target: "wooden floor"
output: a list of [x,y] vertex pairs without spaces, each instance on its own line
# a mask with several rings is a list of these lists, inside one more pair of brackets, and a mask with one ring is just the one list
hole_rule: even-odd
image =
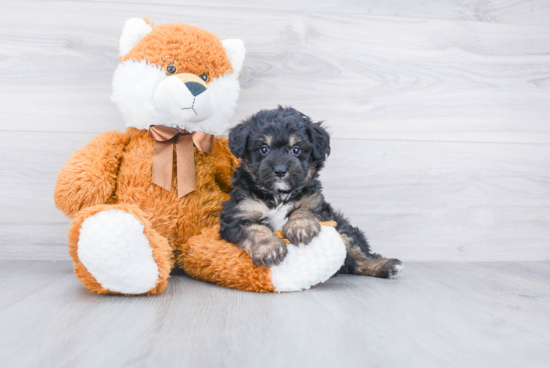
[[6,367],[344,367],[550,367],[550,262],[510,263],[408,263],[402,277],[392,280],[353,276],[339,276],[306,292],[282,294],[257,294],[227,289],[191,279],[183,274],[173,275],[166,293],[151,297],[104,296],[91,294],[76,280],[69,261],[0,261],[0,366]]
[[[550,367],[550,262],[499,262],[504,261],[550,261],[550,0],[300,0],[68,0],[62,1],[0,0],[0,292],[0,367],[347,367]],[[290,104],[317,120],[324,120],[332,134],[332,153],[322,174],[326,198],[366,232],[375,251],[407,261],[403,276],[395,280],[340,276],[303,293],[260,295],[221,288],[176,274],[164,294],[153,297],[93,296],[76,280],[66,252],[68,221],[53,205],[53,190],[58,171],[71,154],[102,131],[125,129],[120,114],[110,99],[112,74],[118,62],[117,43],[125,19],[144,15],[156,23],[185,22],[211,31],[223,38],[243,38],[248,51],[241,77],[242,92],[232,124],[260,109]],[[444,261],[496,261],[492,263],[449,263]]]
[[[550,261],[550,0],[338,0],[155,0],[70,0],[60,1],[0,0],[0,264],[0,367],[362,367],[550,367],[550,262],[500,262],[505,261]],[[117,41],[126,18],[144,15],[156,23],[185,22],[211,31],[223,38],[243,38],[248,51],[241,77],[242,92],[232,124],[260,109],[290,104],[317,120],[324,120],[332,134],[332,153],[322,174],[326,198],[366,232],[376,252],[407,261],[404,276],[393,281],[362,277],[338,277],[307,292],[277,295],[260,295],[221,288],[175,274],[166,293],[153,297],[98,296],[88,293],[76,279],[68,260],[66,234],[70,222],[53,205],[53,190],[58,171],[71,154],[102,131],[125,129],[119,112],[109,99],[113,72],[117,64]],[[448,263],[444,261],[496,261],[492,263]]]

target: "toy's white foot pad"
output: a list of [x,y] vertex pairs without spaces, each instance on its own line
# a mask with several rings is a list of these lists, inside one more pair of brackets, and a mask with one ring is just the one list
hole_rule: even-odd
[[100,212],[86,219],[81,226],[78,244],[78,257],[92,276],[105,288],[112,291],[127,294],[140,294],[148,291],[155,287],[158,276],[158,267],[154,259],[149,242],[144,233],[144,225],[131,214],[117,209]]
[[346,250],[345,245],[339,234],[334,227],[326,226],[322,226],[320,234],[306,246],[300,243],[299,247],[291,244],[288,245],[288,253],[282,264],[271,267],[272,283],[277,292],[290,291],[296,291],[308,289],[313,285],[326,281],[340,269],[346,257]]

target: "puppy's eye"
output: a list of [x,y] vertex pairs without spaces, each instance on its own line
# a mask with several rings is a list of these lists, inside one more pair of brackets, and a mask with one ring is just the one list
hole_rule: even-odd
[[171,64],[169,64],[168,66],[167,64],[166,70],[167,74],[171,74],[171,75],[176,73],[177,71],[177,69],[175,65]]
[[268,146],[266,145],[265,145],[260,148],[260,152],[263,156],[264,155],[268,154],[270,150]]
[[204,73],[199,76],[204,82],[207,82],[209,79],[208,75],[205,73]]
[[296,156],[300,155],[301,151],[301,148],[297,146],[293,146],[291,149],[292,154],[294,154]]

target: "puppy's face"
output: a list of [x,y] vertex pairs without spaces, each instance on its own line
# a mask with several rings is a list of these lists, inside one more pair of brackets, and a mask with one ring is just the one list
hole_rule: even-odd
[[294,129],[278,129],[272,125],[268,124],[248,136],[250,143],[245,158],[247,167],[256,184],[270,192],[277,193],[289,192],[301,186],[306,180],[308,174],[312,174],[312,164],[310,157],[312,143],[301,132]]
[[292,192],[304,186],[322,167],[326,158],[330,152],[330,138],[325,129],[318,123],[313,123],[310,118],[291,108],[280,108],[273,110],[262,110],[231,130],[229,137],[230,148],[235,156],[242,159],[244,168],[248,171],[256,186],[273,194]]

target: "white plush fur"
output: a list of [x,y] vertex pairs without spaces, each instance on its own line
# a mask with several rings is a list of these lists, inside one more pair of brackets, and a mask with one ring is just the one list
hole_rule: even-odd
[[230,120],[234,113],[240,89],[238,78],[238,73],[229,73],[211,81],[208,86],[216,108],[210,117],[202,121],[190,121],[179,118],[160,108],[154,102],[155,91],[159,83],[167,78],[165,71],[159,66],[144,61],[137,61],[130,59],[119,64],[115,71],[113,79],[113,92],[110,98],[119,108],[127,126],[142,129],[148,129],[152,125],[163,125],[187,130],[191,132],[198,131],[218,135],[224,135],[230,127]]
[[[230,121],[235,109],[240,90],[238,76],[242,69],[246,51],[241,39],[227,39],[222,42],[234,71],[209,82],[207,91],[193,99],[186,87],[173,76],[167,76],[163,68],[145,61],[128,60],[119,64],[114,74],[112,100],[119,108],[127,126],[146,130],[152,125],[161,125],[224,136],[230,127]],[[132,216],[122,211],[112,210],[95,215],[84,222],[79,243],[79,257],[89,271],[104,288],[129,294],[144,293],[154,287],[158,274],[158,268],[152,257],[152,252],[143,232],[143,225]],[[288,245],[288,254],[282,264],[271,268],[273,286],[277,292],[303,290],[326,280],[338,271],[345,259],[346,251],[344,243],[334,228],[323,226],[318,237],[306,246]],[[126,21],[120,41],[120,57],[124,56],[138,44],[139,40],[151,31],[151,27],[139,17]],[[276,230],[280,230],[287,221],[288,205],[282,205],[264,212]],[[182,111],[188,104],[199,109],[193,114],[189,111]],[[287,189],[282,182],[279,189]]]
[[[297,246],[288,244],[288,254],[281,265],[271,267],[272,281],[274,287],[277,292],[290,291],[296,291],[308,289],[313,285],[326,281],[340,269],[346,257],[346,248],[338,232],[332,227],[322,225],[320,234],[307,245],[301,244]],[[262,217],[269,219],[271,227],[274,231],[281,230],[288,220],[286,216],[288,211],[293,207],[289,204],[282,204],[272,209],[267,208],[263,203],[255,202],[257,210],[263,213]]]
[[172,116],[180,119],[184,121],[197,123],[205,120],[212,116],[216,110],[216,105],[212,93],[207,89],[195,97],[181,79],[175,76],[169,76],[161,81],[157,86],[155,91],[154,98],[155,105],[161,110],[169,112]]
[[232,65],[233,71],[235,74],[239,74],[242,69],[245,57],[245,49],[244,42],[240,39],[226,39],[222,41],[222,44],[226,50],[226,53]]
[[307,289],[316,284],[324,282],[337,272],[341,268],[346,256],[346,249],[343,241],[334,227],[322,226],[320,234],[311,243],[306,246],[300,243],[299,247],[291,244],[288,245],[288,254],[281,265],[271,267],[272,283],[277,292],[298,291]]
[[145,35],[152,31],[152,27],[146,22],[141,18],[135,18],[130,19],[125,22],[119,42],[119,56],[121,58],[129,53],[139,42]]
[[143,224],[132,215],[121,210],[113,209],[95,214],[87,219],[82,223],[78,244],[78,257],[93,277],[105,288],[109,290],[126,294],[139,294],[147,292],[155,287],[158,276],[158,266],[154,260],[149,242],[143,232],[144,228]]

